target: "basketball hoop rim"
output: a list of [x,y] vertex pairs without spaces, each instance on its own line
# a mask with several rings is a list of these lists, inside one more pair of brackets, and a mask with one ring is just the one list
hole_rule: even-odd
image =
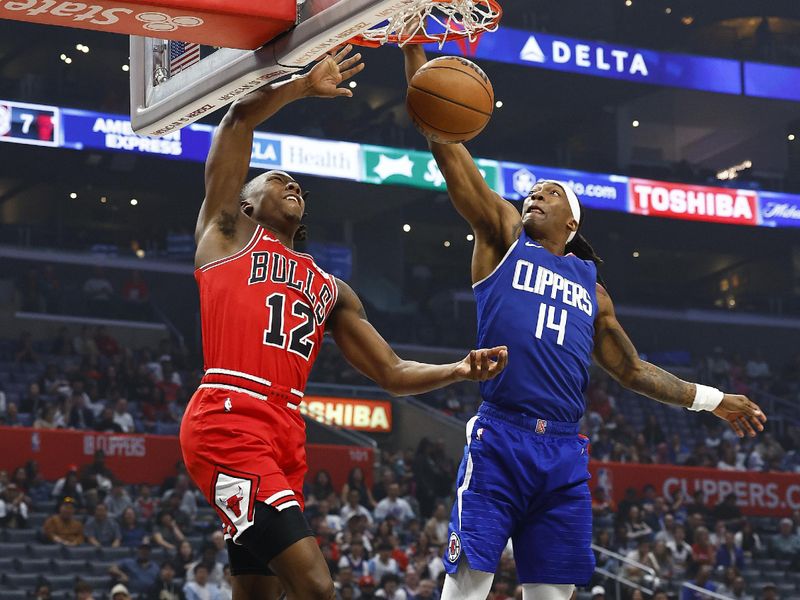
[[[442,33],[428,34],[416,34],[407,38],[397,33],[389,33],[385,42],[366,39],[360,34],[351,39],[350,43],[364,47],[376,48],[386,43],[399,45],[437,43],[441,45],[447,41],[469,38],[497,30],[503,11],[501,4],[496,0],[479,0],[488,6],[491,10],[497,13],[496,17],[477,31],[468,31],[448,30]],[[455,0],[429,0],[427,4],[450,4]]]

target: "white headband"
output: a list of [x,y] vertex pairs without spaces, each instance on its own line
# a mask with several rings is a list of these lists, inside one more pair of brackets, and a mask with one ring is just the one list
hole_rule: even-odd
[[[543,180],[538,183],[550,183],[555,184],[562,188],[566,194],[567,200],[571,210],[572,215],[578,224],[580,224],[581,212],[580,204],[576,194],[570,186],[563,182],[555,180]],[[577,234],[577,228],[576,231],[571,232],[567,240],[567,243],[571,242]]]

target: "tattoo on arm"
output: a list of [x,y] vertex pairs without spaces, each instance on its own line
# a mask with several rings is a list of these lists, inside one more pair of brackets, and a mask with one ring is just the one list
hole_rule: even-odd
[[695,386],[646,361],[641,360],[633,344],[613,314],[613,306],[605,290],[598,286],[598,295],[603,313],[597,318],[594,342],[594,356],[598,364],[625,387],[663,403],[684,407],[691,406],[694,400]]

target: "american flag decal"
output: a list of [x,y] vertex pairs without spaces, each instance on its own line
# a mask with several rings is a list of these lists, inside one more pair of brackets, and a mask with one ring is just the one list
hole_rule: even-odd
[[536,434],[542,434],[546,433],[547,421],[542,419],[537,419],[535,430]]
[[195,43],[176,41],[169,41],[169,68],[170,76],[173,76],[188,67],[200,61],[200,45]]

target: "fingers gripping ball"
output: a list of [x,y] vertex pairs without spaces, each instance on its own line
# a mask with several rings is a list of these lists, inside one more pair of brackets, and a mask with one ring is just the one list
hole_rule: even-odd
[[446,56],[431,60],[420,68],[411,79],[407,93],[407,108],[416,127],[426,138],[439,143],[457,143],[470,140],[483,130],[491,117],[494,106],[494,94],[492,85],[487,76],[477,65],[461,57]]

